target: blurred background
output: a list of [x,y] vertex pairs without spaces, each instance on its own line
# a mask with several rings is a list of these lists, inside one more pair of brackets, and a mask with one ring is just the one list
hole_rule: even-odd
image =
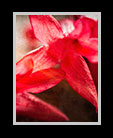
[[[91,104],[76,93],[69,85],[65,80],[64,80],[59,83],[59,84],[52,88],[48,90],[38,94],[35,94],[36,96],[50,104],[53,105],[59,109],[69,117],[71,123],[72,122],[94,122],[98,121],[98,115],[95,110],[95,107]],[[34,38],[33,34],[32,33],[30,24],[29,19],[27,15],[17,15],[16,18],[16,61],[17,61],[23,57],[26,53],[42,45],[41,42]],[[58,20],[60,20],[66,18],[74,18],[75,20],[80,17],[79,16],[63,15],[55,15],[54,17]],[[34,122],[39,120],[36,120],[21,116],[17,116],[17,122],[25,122],[30,121]]]

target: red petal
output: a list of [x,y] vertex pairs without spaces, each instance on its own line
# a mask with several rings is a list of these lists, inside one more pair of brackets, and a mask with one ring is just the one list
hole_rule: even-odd
[[29,16],[31,25],[35,35],[37,39],[38,39],[45,45],[49,44],[49,43],[54,41],[55,40],[59,38],[62,38],[63,37],[63,33],[60,25],[55,18],[54,18],[50,15],[31,15]]
[[68,117],[56,108],[51,105],[46,103],[40,99],[30,94],[26,93],[19,93],[18,95],[17,93],[16,100],[16,111],[17,115],[21,115],[26,116],[31,118],[36,119],[40,121],[65,121],[69,120]]
[[16,80],[20,79],[22,77],[27,74],[27,75],[31,73],[33,69],[34,64],[32,59],[28,57],[26,58],[25,58],[21,61],[20,59],[20,61],[16,63]]
[[90,38],[89,40],[85,41],[77,41],[74,48],[75,48],[76,53],[77,53],[87,58],[89,61],[94,62],[98,62],[98,39],[96,38]]
[[97,92],[92,78],[91,74],[87,65],[85,61],[82,57],[75,54],[75,52],[68,48],[68,51],[65,52],[64,58],[61,65],[62,70],[64,70],[66,74],[66,79],[72,88],[79,94],[84,98],[90,102],[97,108],[98,108]]
[[89,18],[82,16],[84,17],[82,17],[74,22],[74,28],[75,28],[73,32],[72,31],[71,36],[73,36],[73,38],[76,38],[82,41],[84,41],[90,38],[91,37],[98,37],[98,21],[92,20],[94,19]]
[[23,64],[25,59],[27,58],[31,58],[32,59],[34,63],[33,72],[40,70],[49,68],[54,66],[58,63],[52,59],[47,53],[48,49],[49,48],[45,46],[41,46],[43,47],[40,47],[28,53],[20,60],[21,62],[21,64]]
[[[80,18],[80,20],[82,25],[82,29],[80,35],[79,33],[79,38],[77,39],[83,40],[83,41],[87,39],[91,36],[91,30],[90,25],[86,18],[84,17]],[[74,24],[75,26],[76,24],[76,20]],[[75,27],[75,29],[76,29],[76,28]]]
[[47,69],[39,71],[36,72],[31,74],[24,77],[18,81],[17,82],[17,92],[27,92],[38,93],[46,90],[58,84],[64,77],[64,72],[59,69],[51,68],[49,69]]
[[98,19],[95,15],[95,17],[89,17],[91,18],[87,17],[83,17],[83,19],[81,20],[84,20],[88,25],[89,23],[89,25],[91,32],[91,36],[89,37],[95,38],[96,37],[97,39],[98,35]]
[[98,19],[95,23],[95,25],[92,29],[92,36],[90,37],[98,37]]

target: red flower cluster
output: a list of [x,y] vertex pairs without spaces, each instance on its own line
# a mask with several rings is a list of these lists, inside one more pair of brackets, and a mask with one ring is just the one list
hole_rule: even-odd
[[[66,35],[73,37],[77,40],[78,40],[78,48],[76,44],[77,53],[81,54],[81,55],[86,57],[88,59],[87,62],[93,78],[97,89],[98,91],[98,19],[93,20],[95,19],[88,18],[84,16],[80,16],[79,19],[77,15],[78,20],[76,20],[76,21],[72,18],[63,19],[59,20],[59,24],[60,22],[62,29],[63,27],[63,31],[65,34]],[[83,44],[85,44],[85,48],[84,46]]]
[[[98,100],[96,88],[90,71],[88,66],[86,62],[83,57],[83,56],[87,58],[90,62],[94,63],[98,63],[98,21],[95,21],[89,18],[83,17],[77,20],[72,22],[72,30],[70,31],[69,27],[71,28],[69,21],[64,20],[64,21],[59,23],[56,19],[49,15],[30,15],[29,17],[33,32],[36,38],[42,42],[43,46],[33,51],[24,56],[21,60],[16,63],[16,90],[17,96],[16,106],[17,114],[20,114],[35,118],[42,121],[65,121],[69,119],[56,108],[51,106],[30,94],[27,92],[38,93],[44,91],[58,84],[62,79],[66,79],[70,86],[79,94],[95,106],[98,111]],[[62,30],[61,26],[64,26],[65,32]],[[55,68],[56,64],[60,66],[59,68]],[[66,26],[65,21],[67,22]]]

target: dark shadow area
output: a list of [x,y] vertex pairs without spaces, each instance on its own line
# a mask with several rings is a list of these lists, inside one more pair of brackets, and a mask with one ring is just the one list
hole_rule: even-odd
[[[59,84],[54,87],[43,92],[38,94],[32,94],[38,97],[48,103],[56,107],[68,116],[70,120],[68,121],[73,122],[97,122],[98,120],[98,113],[96,113],[96,110],[94,106],[79,95],[73,90],[65,80],[64,80],[59,83]],[[21,116],[19,117],[17,117],[17,122],[40,122],[40,121],[28,118],[25,118]]]

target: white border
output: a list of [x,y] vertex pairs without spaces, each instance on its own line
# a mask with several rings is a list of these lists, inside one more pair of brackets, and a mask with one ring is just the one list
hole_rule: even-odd
[[[101,125],[101,12],[13,12],[13,125]],[[86,16],[98,15],[98,122],[16,122],[16,15],[36,15],[34,14],[39,15],[88,15]]]

